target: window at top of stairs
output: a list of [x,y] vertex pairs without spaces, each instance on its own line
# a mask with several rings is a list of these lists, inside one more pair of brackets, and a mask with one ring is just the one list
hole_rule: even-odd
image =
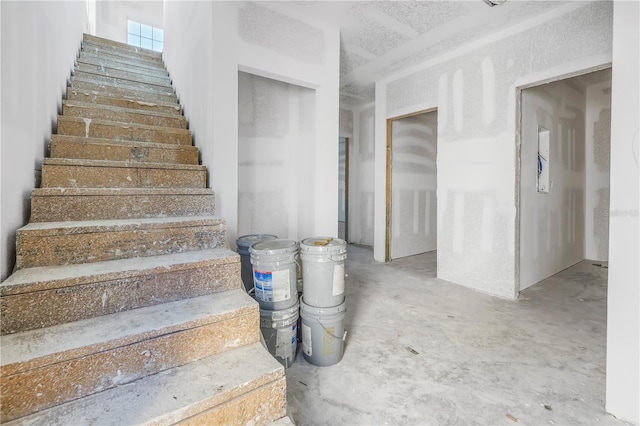
[[128,39],[127,44],[160,52],[163,50],[163,29],[157,28],[151,26],[128,20]]

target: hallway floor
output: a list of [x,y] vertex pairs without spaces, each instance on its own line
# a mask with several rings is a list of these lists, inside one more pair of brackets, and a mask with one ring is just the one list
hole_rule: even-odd
[[297,425],[375,425],[384,424],[473,425],[608,425],[625,424],[604,412],[605,383],[606,305],[606,284],[607,270],[584,261],[524,291],[517,302],[498,299],[435,278],[436,252],[396,260],[389,264],[375,263],[371,248],[350,245],[348,249],[346,289],[347,305],[346,328],[348,332],[343,361],[331,367],[315,367],[305,361],[300,350],[294,364],[287,370],[288,402],[289,415]]

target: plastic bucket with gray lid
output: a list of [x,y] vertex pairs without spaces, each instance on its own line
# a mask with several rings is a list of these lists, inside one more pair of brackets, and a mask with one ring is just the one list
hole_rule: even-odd
[[240,237],[236,240],[237,250],[241,257],[241,277],[246,290],[248,292],[252,291],[254,287],[252,267],[251,265],[249,249],[252,244],[263,241],[277,239],[277,236],[268,234],[253,234],[251,235],[245,235]]
[[305,303],[315,307],[332,307],[342,304],[345,298],[345,260],[347,256],[346,242],[341,239],[336,239],[329,237],[315,237],[304,239],[300,244],[300,256],[302,263],[303,287]]
[[297,303],[297,268],[296,259],[298,251],[298,245],[296,241],[290,240],[281,240],[277,239],[255,243],[249,248],[255,291],[254,295],[261,308],[274,311],[289,308]]
[[299,319],[299,304],[297,303],[289,308],[275,311],[260,309],[260,326],[265,345],[269,351],[286,369],[294,362],[297,348],[297,331]]
[[329,308],[320,308],[307,305],[304,300],[307,296],[302,296],[300,303],[300,308],[302,339],[302,351],[304,359],[311,364],[318,366],[330,366],[336,364],[342,359],[344,351],[344,345],[347,333],[344,329],[344,323],[346,311],[345,301],[341,305]]

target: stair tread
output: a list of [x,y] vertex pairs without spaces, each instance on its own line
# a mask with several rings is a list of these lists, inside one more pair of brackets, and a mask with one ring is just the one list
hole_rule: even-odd
[[107,91],[88,90],[68,88],[73,94],[80,94],[97,96],[106,97],[113,99],[119,99],[127,101],[133,103],[137,103],[141,105],[152,106],[159,106],[170,107],[176,110],[177,113],[181,114],[182,109],[180,105],[177,103],[149,102],[138,99],[135,97],[131,96],[115,95]]
[[187,224],[191,226],[221,222],[224,220],[217,216],[207,215],[209,216],[169,217],[139,218],[129,219],[91,220],[83,221],[45,222],[39,222],[29,223],[17,231],[20,232],[30,232],[38,234],[47,235],[55,234],[62,235],[96,232],[120,231],[150,229],[155,228],[161,225],[166,228],[169,227],[181,227]]
[[115,167],[136,168],[159,169],[184,170],[198,170],[196,171],[206,170],[206,166],[191,164],[169,163],[156,163],[148,162],[126,161],[100,160],[74,159],[64,158],[47,158],[43,160],[43,165],[75,166],[96,167]]
[[77,358],[183,330],[200,326],[243,315],[244,310],[258,309],[257,303],[242,288],[208,295],[150,306],[53,326],[0,337],[3,352],[0,364],[3,368],[0,372],[0,378],[22,371]]
[[188,269],[204,265],[233,263],[238,261],[238,254],[226,248],[216,248],[146,257],[102,261],[91,263],[51,266],[35,267],[18,270],[0,284],[0,295],[5,296],[74,286],[93,282],[128,278],[150,273],[156,270],[163,272],[170,270]]
[[[110,68],[119,69],[130,72],[139,72],[150,71],[159,76],[168,77],[169,74],[165,67],[160,67],[156,65],[141,63],[138,61],[128,59],[123,57],[119,58],[108,58],[94,53],[90,51],[80,51],[80,53],[76,59],[76,63],[91,66],[105,66]],[[136,68],[133,70],[126,68]]]
[[129,44],[113,40],[85,33],[83,35],[83,42],[87,42],[111,47],[122,50],[130,51],[136,53],[140,53],[156,57],[159,59],[162,59],[162,52],[158,52],[153,50],[135,46],[129,45]]
[[153,87],[127,86],[122,86],[114,85],[108,82],[101,81],[97,81],[93,79],[80,76],[72,76],[70,80],[70,87],[74,89],[83,90],[77,87],[76,82],[93,85],[107,91],[111,90],[122,91],[133,94],[135,96],[157,96],[169,98],[177,101],[177,96],[173,91],[165,90],[157,90]]
[[[197,147],[190,145],[180,145],[164,143],[160,143],[140,141],[118,140],[103,138],[87,137],[68,135],[52,135],[51,142],[57,142],[72,141],[77,143],[88,144],[120,145],[127,146],[144,147],[160,149],[174,150],[197,151]],[[52,159],[56,157],[48,157]]]
[[213,195],[214,191],[210,188],[164,188],[143,187],[139,188],[34,188],[31,195],[40,196],[118,196],[116,195],[128,196],[151,195]]
[[123,386],[120,386],[28,416],[16,420],[15,424],[29,425],[46,424],[50,425],[89,424],[173,424],[279,379],[284,378],[284,368],[258,343],[253,343],[147,377]]
[[164,81],[171,86],[171,78],[167,75],[152,75],[148,73],[142,73],[104,64],[97,65],[88,63],[78,58],[77,64],[74,70],[90,73],[97,73],[101,75],[110,76],[111,72],[116,72],[117,74],[126,73],[130,77],[135,77],[139,76],[139,78],[148,77]]
[[63,100],[63,107],[89,108],[101,110],[105,110],[117,112],[122,112],[132,114],[137,114],[146,116],[159,117],[171,119],[177,119],[184,116],[175,114],[151,111],[129,108],[108,105],[91,103],[73,100]]
[[112,121],[97,119],[85,119],[78,117],[74,117],[59,115],[58,117],[58,121],[65,120],[67,121],[86,122],[85,120],[89,120],[93,124],[109,125],[114,126],[125,128],[131,128],[133,127],[142,129],[155,130],[161,130],[168,133],[176,133],[191,134],[191,130],[171,127],[167,127],[148,125],[133,123],[127,123]]
[[[171,85],[162,84],[162,85],[151,83],[142,82],[123,77],[118,77],[89,73],[81,72],[73,74],[70,80],[72,87],[74,80],[81,80],[87,82],[91,82],[100,85],[104,85],[124,89],[135,90],[147,93],[158,94],[168,96],[176,95],[175,94]],[[121,80],[124,86],[111,84],[118,81],[116,80]]]
[[[106,72],[88,71],[83,69],[75,68],[73,72],[73,77],[83,78],[89,80],[94,79],[101,82],[103,78],[107,81],[115,80],[121,81],[125,84],[133,84],[137,87],[139,85],[143,85],[144,88],[156,90],[162,93],[173,93],[173,88],[171,83],[169,80],[163,81],[151,81],[145,80],[133,75],[125,75],[121,74],[117,75],[112,75]],[[155,78],[152,75],[151,78]]]

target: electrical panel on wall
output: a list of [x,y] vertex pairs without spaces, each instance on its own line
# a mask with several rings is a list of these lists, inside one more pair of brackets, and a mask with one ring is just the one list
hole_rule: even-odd
[[538,193],[548,193],[550,187],[549,160],[549,143],[550,135],[549,130],[542,127],[538,127],[538,154],[537,158],[538,164],[537,171],[538,169],[537,178],[537,189]]

